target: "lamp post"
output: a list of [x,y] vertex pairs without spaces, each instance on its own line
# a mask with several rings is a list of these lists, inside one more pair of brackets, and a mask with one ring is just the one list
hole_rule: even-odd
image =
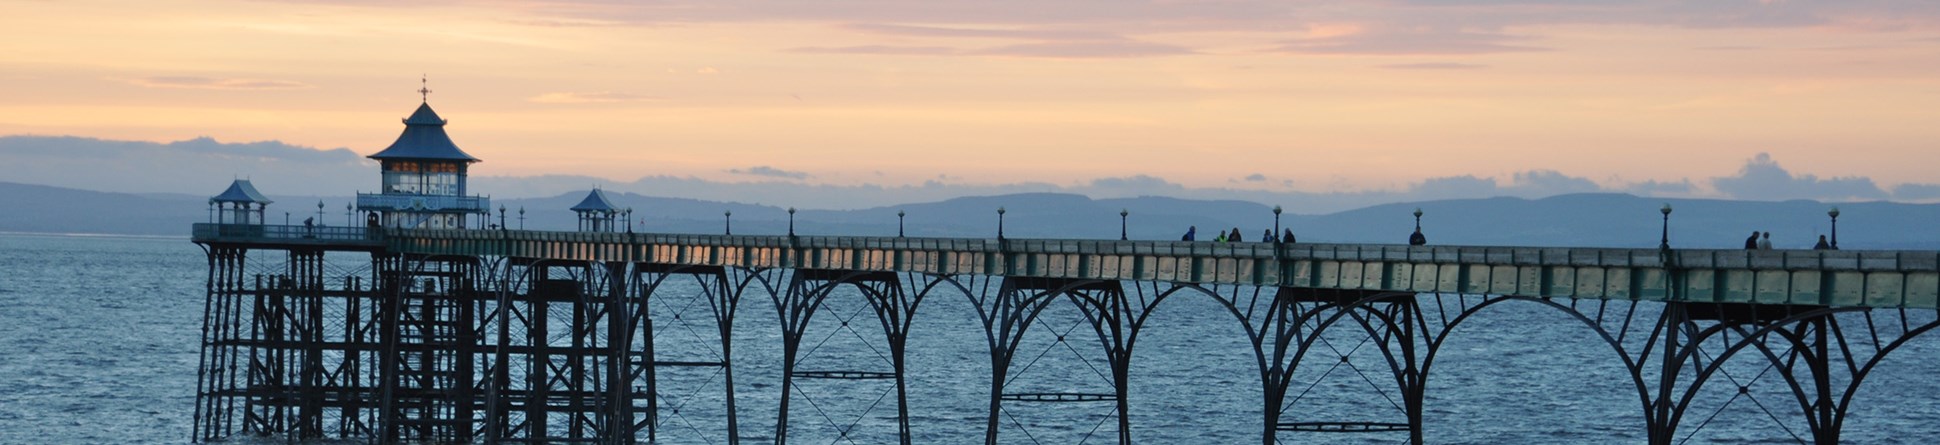
[[1274,215],[1274,230],[1268,235],[1275,240],[1276,244],[1285,241],[1279,238],[1281,233],[1281,215],[1283,212],[1282,206],[1277,205],[1273,207],[1272,212]]
[[1423,211],[1419,208],[1416,208],[1412,213],[1415,219],[1415,231],[1420,233],[1421,229],[1420,220],[1423,215]]
[[317,212],[316,221],[318,225],[324,224],[324,220],[323,211],[325,205],[323,201],[319,200],[317,204]]
[[1670,204],[1666,203],[1661,207],[1660,211],[1663,216],[1662,232],[1660,238],[1660,251],[1667,252],[1671,249],[1668,243],[1668,220],[1673,210]]
[[524,230],[524,224],[526,217],[526,209],[522,207],[518,210],[519,216],[520,226],[521,230]]
[[898,237],[901,238],[905,236],[904,225],[905,218],[906,212],[900,209],[897,214],[898,218]]
[[345,206],[346,216],[346,227],[355,226],[355,223],[353,213],[353,208],[351,203],[347,202]]
[[1835,205],[1827,213],[1831,220],[1831,239],[1830,246],[1832,250],[1838,250],[1837,233],[1837,219],[1840,214],[1839,210]]
[[499,227],[503,230],[507,229],[506,224],[506,213],[507,209],[502,203],[499,209]]
[[629,207],[625,209],[625,216],[629,224],[628,228],[627,233],[633,233],[634,231],[632,215],[633,213],[633,209]]
[[1121,241],[1128,240],[1127,229],[1127,221],[1129,213],[1128,209],[1123,209],[1123,207],[1119,213],[1121,217]]
[[788,225],[788,236],[793,237],[795,236],[795,225],[794,220],[797,209],[793,207],[787,208],[787,211],[789,220]]
[[996,212],[999,217],[998,232],[997,236],[999,240],[1004,240],[1004,216],[1006,212],[1005,208],[1000,206]]
[[724,211],[724,235],[732,235],[731,226],[732,211]]
[[290,218],[290,213],[287,211],[285,211],[285,224],[283,225],[287,226],[291,224],[289,222]]

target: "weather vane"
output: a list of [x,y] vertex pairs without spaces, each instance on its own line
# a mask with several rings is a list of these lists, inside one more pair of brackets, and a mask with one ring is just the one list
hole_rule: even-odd
[[428,88],[428,76],[421,75],[421,88],[416,91],[421,93],[421,101],[428,102],[428,93],[432,92]]

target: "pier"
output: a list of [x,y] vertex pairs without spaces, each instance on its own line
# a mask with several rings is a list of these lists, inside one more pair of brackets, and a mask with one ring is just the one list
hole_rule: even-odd
[[[1268,415],[1261,425],[1264,444],[1281,432],[1391,430],[1419,432],[1424,381],[1443,335],[1470,315],[1509,301],[1532,302],[1565,312],[1603,336],[1631,372],[1654,444],[1673,438],[1692,395],[1727,360],[1785,360],[1816,443],[1836,443],[1849,398],[1875,363],[1899,344],[1936,326],[1930,314],[1915,326],[1850,324],[1839,314],[1934,312],[1940,291],[1940,252],[1683,250],[869,237],[749,236],[488,230],[335,228],[321,233],[298,226],[233,227],[198,223],[194,239],[208,248],[211,270],[196,438],[213,440],[243,431],[441,441],[626,442],[653,438],[655,374],[670,367],[719,367],[731,374],[732,361],[670,362],[655,358],[647,307],[659,300],[700,298],[718,307],[769,303],[791,317],[783,327],[790,361],[819,305],[838,287],[857,288],[886,328],[883,343],[897,363],[916,304],[927,298],[967,298],[981,308],[994,364],[988,440],[995,443],[1000,404],[1090,401],[1116,403],[1120,423],[1134,404],[1124,393],[1137,330],[1155,307],[1168,298],[1212,298],[1227,307],[1256,344]],[[1361,329],[1381,337],[1408,414],[1406,423],[1282,422],[1287,380],[1323,329]],[[1052,303],[1079,306],[1107,349],[1116,393],[1009,393],[1004,378],[1023,331]],[[806,370],[789,368],[785,379],[882,379],[901,387],[906,370]],[[665,295],[660,285],[675,276],[705,281],[702,295]],[[249,255],[274,255],[282,270],[248,270]],[[1632,317],[1638,305],[1660,306],[1654,319]],[[731,311],[716,311],[718,326],[732,325]],[[786,442],[788,421],[782,418],[777,442]],[[1708,342],[1711,352],[1701,360],[1695,348]],[[732,351],[723,329],[719,348]],[[1119,442],[1132,442],[1123,423]]]
[[[663,395],[684,389],[660,377],[676,370],[706,369],[725,376],[716,410],[728,420],[717,442],[742,443],[731,331],[744,306],[775,310],[783,359],[773,442],[788,443],[796,382],[814,380],[869,382],[891,387],[898,439],[911,444],[906,340],[925,300],[964,299],[976,308],[992,368],[988,387],[970,388],[988,402],[984,442],[997,444],[1009,405],[1095,402],[1114,407],[1116,443],[1135,443],[1128,413],[1139,408],[1128,389],[1139,331],[1166,300],[1208,298],[1225,308],[1252,345],[1261,390],[1260,443],[1271,445],[1297,434],[1405,433],[1412,444],[1433,442],[1421,431],[1428,383],[1446,335],[1473,316],[1509,302],[1558,310],[1600,337],[1627,372],[1650,444],[1676,444],[1682,431],[1710,422],[1687,410],[1699,389],[1720,383],[1720,368],[1729,361],[1768,363],[1796,396],[1780,412],[1804,417],[1800,441],[1836,444],[1855,393],[1881,359],[1940,323],[1940,251],[1678,249],[1668,243],[1653,249],[1034,239],[993,239],[801,236],[759,235],[632,233],[629,210],[612,207],[597,189],[574,210],[582,217],[578,232],[512,230],[492,224],[490,198],[465,195],[464,170],[471,162],[442,132],[443,121],[425,105],[409,118],[398,144],[372,157],[383,162],[384,192],[357,196],[367,226],[264,225],[266,199],[244,180],[211,200],[211,221],[191,228],[209,263],[193,440],[214,441],[245,435],[366,439],[381,443],[635,443],[655,441],[669,412]],[[1294,370],[1327,362],[1316,340],[1340,329],[1367,335],[1385,362],[1372,365],[1397,397],[1398,415],[1385,420],[1309,419],[1289,394]],[[1108,391],[1022,389],[1008,374],[1020,367],[1019,343],[1051,307],[1076,309],[1086,342],[1105,358]],[[844,316],[818,311],[834,298],[856,298],[870,310],[841,324],[876,322],[887,366],[863,369],[805,368],[813,319]],[[658,354],[656,304],[692,306],[710,332],[711,359]]]

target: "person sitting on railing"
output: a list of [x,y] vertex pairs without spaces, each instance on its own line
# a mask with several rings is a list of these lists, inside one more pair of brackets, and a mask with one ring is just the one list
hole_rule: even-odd
[[1280,242],[1286,243],[1290,244],[1295,243],[1296,238],[1290,228],[1287,228],[1279,239]]
[[1815,250],[1831,250],[1830,244],[1829,244],[1825,235],[1819,235],[1818,241],[1813,248]]
[[305,238],[315,238],[315,234],[314,217],[307,217],[303,222],[305,229]]
[[1414,246],[1422,246],[1427,243],[1425,236],[1418,227],[1409,237],[1409,245]]
[[1182,236],[1181,241],[1195,241],[1196,235],[1196,226],[1189,226],[1188,231]]

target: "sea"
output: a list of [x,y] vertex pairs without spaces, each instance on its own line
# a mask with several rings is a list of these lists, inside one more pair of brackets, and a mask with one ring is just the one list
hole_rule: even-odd
[[[202,249],[184,238],[19,234],[0,234],[0,444],[142,444],[190,442],[207,263]],[[1450,335],[1434,364],[1425,393],[1423,434],[1427,443],[1645,443],[1641,401],[1619,357],[1584,326],[1543,305],[1507,303],[1481,313]],[[1129,434],[1134,442],[1161,444],[1261,444],[1261,377],[1250,341],[1227,308],[1204,296],[1180,295],[1159,304],[1138,332],[1129,370]],[[770,297],[757,291],[740,301],[732,328],[735,389],[742,443],[770,443],[781,433],[793,444],[896,443],[895,394],[884,380],[805,380],[795,382],[787,431],[776,429],[781,380],[780,315]],[[982,444],[991,383],[988,342],[974,305],[962,294],[936,293],[920,303],[908,342],[908,395],[914,444]],[[1683,443],[1810,443],[1800,405],[1774,367],[1761,357],[1739,356],[1693,399],[1676,437]],[[1404,422],[1393,376],[1366,335],[1345,330],[1327,336],[1297,368],[1282,421]],[[1849,443],[1933,443],[1940,434],[1940,341],[1926,335],[1885,357],[1852,397],[1842,439]],[[1111,392],[1098,338],[1074,307],[1054,306],[1026,333],[1008,382],[1011,392]],[[882,370],[887,354],[875,314],[858,298],[836,296],[817,315],[806,336],[798,370]],[[1116,405],[1108,402],[1006,403],[1000,417],[999,442],[1021,444],[1117,443]],[[723,377],[717,368],[664,371],[659,443],[726,444]],[[706,359],[717,352],[705,303],[671,301],[656,308],[656,345],[671,359]],[[1406,433],[1281,432],[1276,443],[1408,443]],[[238,437],[227,443],[285,443],[282,437]],[[1908,316],[1915,323],[1933,320],[1929,313]],[[1856,338],[1864,324],[1847,327]],[[324,443],[363,443],[355,438]]]

